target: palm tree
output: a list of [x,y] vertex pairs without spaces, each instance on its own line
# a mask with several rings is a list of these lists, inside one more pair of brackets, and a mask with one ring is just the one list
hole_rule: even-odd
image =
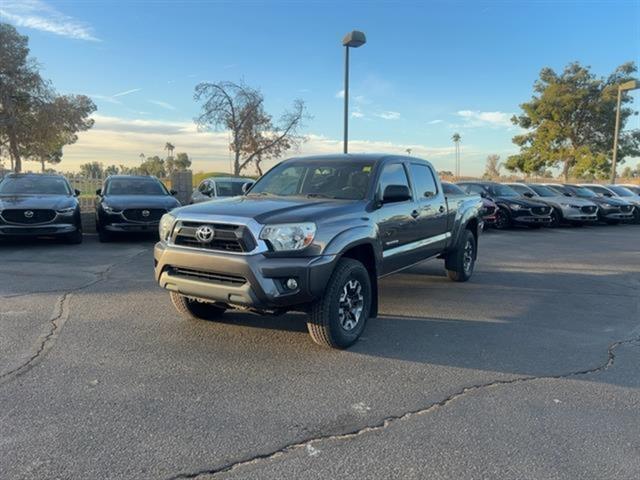
[[172,157],[173,155],[173,151],[175,150],[175,146],[169,142],[166,142],[164,149],[165,150],[167,151],[167,155],[168,157]]
[[461,135],[458,133],[454,133],[452,137],[453,143],[454,141],[455,151],[455,174],[456,178],[460,178],[460,147]]
[[145,159],[145,155],[144,153],[140,153],[139,156],[139,157],[142,163]]

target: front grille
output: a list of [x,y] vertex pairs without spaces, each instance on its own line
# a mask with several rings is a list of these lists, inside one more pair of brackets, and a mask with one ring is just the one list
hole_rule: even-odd
[[123,216],[128,220],[138,222],[158,222],[160,219],[167,211],[166,209],[125,209],[123,212]]
[[620,211],[624,213],[628,213],[631,212],[633,207],[628,205],[624,205],[620,206]]
[[[182,222],[174,229],[173,240],[174,244],[180,246],[226,252],[239,253],[250,252],[257,246],[248,228],[241,225],[237,225],[213,223]],[[207,226],[212,228],[214,232],[213,236],[210,241],[202,241],[196,237],[196,232],[200,226]]]
[[225,274],[214,273],[191,269],[174,267],[170,267],[169,272],[170,276],[176,276],[199,279],[212,283],[234,286],[240,286],[246,283],[246,279],[244,277]]
[[482,214],[484,216],[490,216],[494,214],[496,212],[497,208],[492,206],[486,206],[488,207],[484,207]]
[[43,209],[7,209],[2,211],[2,218],[6,221],[12,223],[29,225],[47,223],[52,221],[56,216],[55,210]]
[[582,206],[580,209],[583,213],[592,214],[596,212],[597,208],[596,206]]
[[532,206],[531,211],[534,215],[545,215],[549,213],[550,213],[550,209],[547,207],[533,207]]

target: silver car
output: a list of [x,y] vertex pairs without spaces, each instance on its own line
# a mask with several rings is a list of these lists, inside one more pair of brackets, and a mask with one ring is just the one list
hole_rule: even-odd
[[190,203],[194,204],[211,200],[216,198],[231,197],[243,195],[245,189],[244,185],[254,183],[253,179],[242,177],[211,177],[203,180],[193,192]]
[[587,223],[593,223],[598,221],[598,207],[595,203],[583,198],[569,197],[547,186],[538,184],[510,183],[508,185],[523,196],[545,203],[553,209],[551,215],[552,219],[551,226],[557,226],[563,223],[567,223],[577,225],[581,225]]

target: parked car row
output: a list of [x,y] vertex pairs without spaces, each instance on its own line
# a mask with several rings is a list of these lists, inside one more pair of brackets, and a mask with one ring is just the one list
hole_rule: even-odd
[[[625,222],[640,223],[640,186],[632,185],[499,183],[483,181],[466,181],[457,183],[442,182],[443,192],[451,206],[462,202],[470,195],[480,195],[483,203],[483,220],[485,227],[504,229],[514,226],[525,226],[532,228],[565,224],[582,225],[600,222],[610,224]],[[29,174],[8,174],[0,182],[0,237],[27,236],[54,236],[71,243],[82,243],[82,225],[78,197],[80,192],[72,189],[65,177],[59,175]],[[115,175],[107,178],[96,192],[95,205],[95,223],[100,242],[108,242],[117,234],[136,232],[156,232],[162,215],[181,205],[174,193],[156,178],[147,176]],[[225,177],[211,177],[203,180],[194,190],[190,203],[200,203],[218,198],[240,196],[254,183],[251,178]]]
[[573,184],[554,184],[502,183],[477,181],[467,181],[454,184],[445,184],[443,188],[448,189],[451,198],[462,195],[480,195],[485,201],[484,221],[486,226],[493,226],[498,229],[505,229],[514,226],[525,226],[535,228],[565,224],[580,226],[600,222],[613,225],[623,222],[640,223],[640,187],[623,185]]

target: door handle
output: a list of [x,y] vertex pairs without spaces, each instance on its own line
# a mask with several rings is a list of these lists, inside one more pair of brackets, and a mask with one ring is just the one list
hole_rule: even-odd
[[444,213],[445,209],[443,205],[442,204],[439,208],[439,212],[442,213]]
[[416,210],[415,210],[411,212],[411,216],[415,219],[419,216],[419,212]]

